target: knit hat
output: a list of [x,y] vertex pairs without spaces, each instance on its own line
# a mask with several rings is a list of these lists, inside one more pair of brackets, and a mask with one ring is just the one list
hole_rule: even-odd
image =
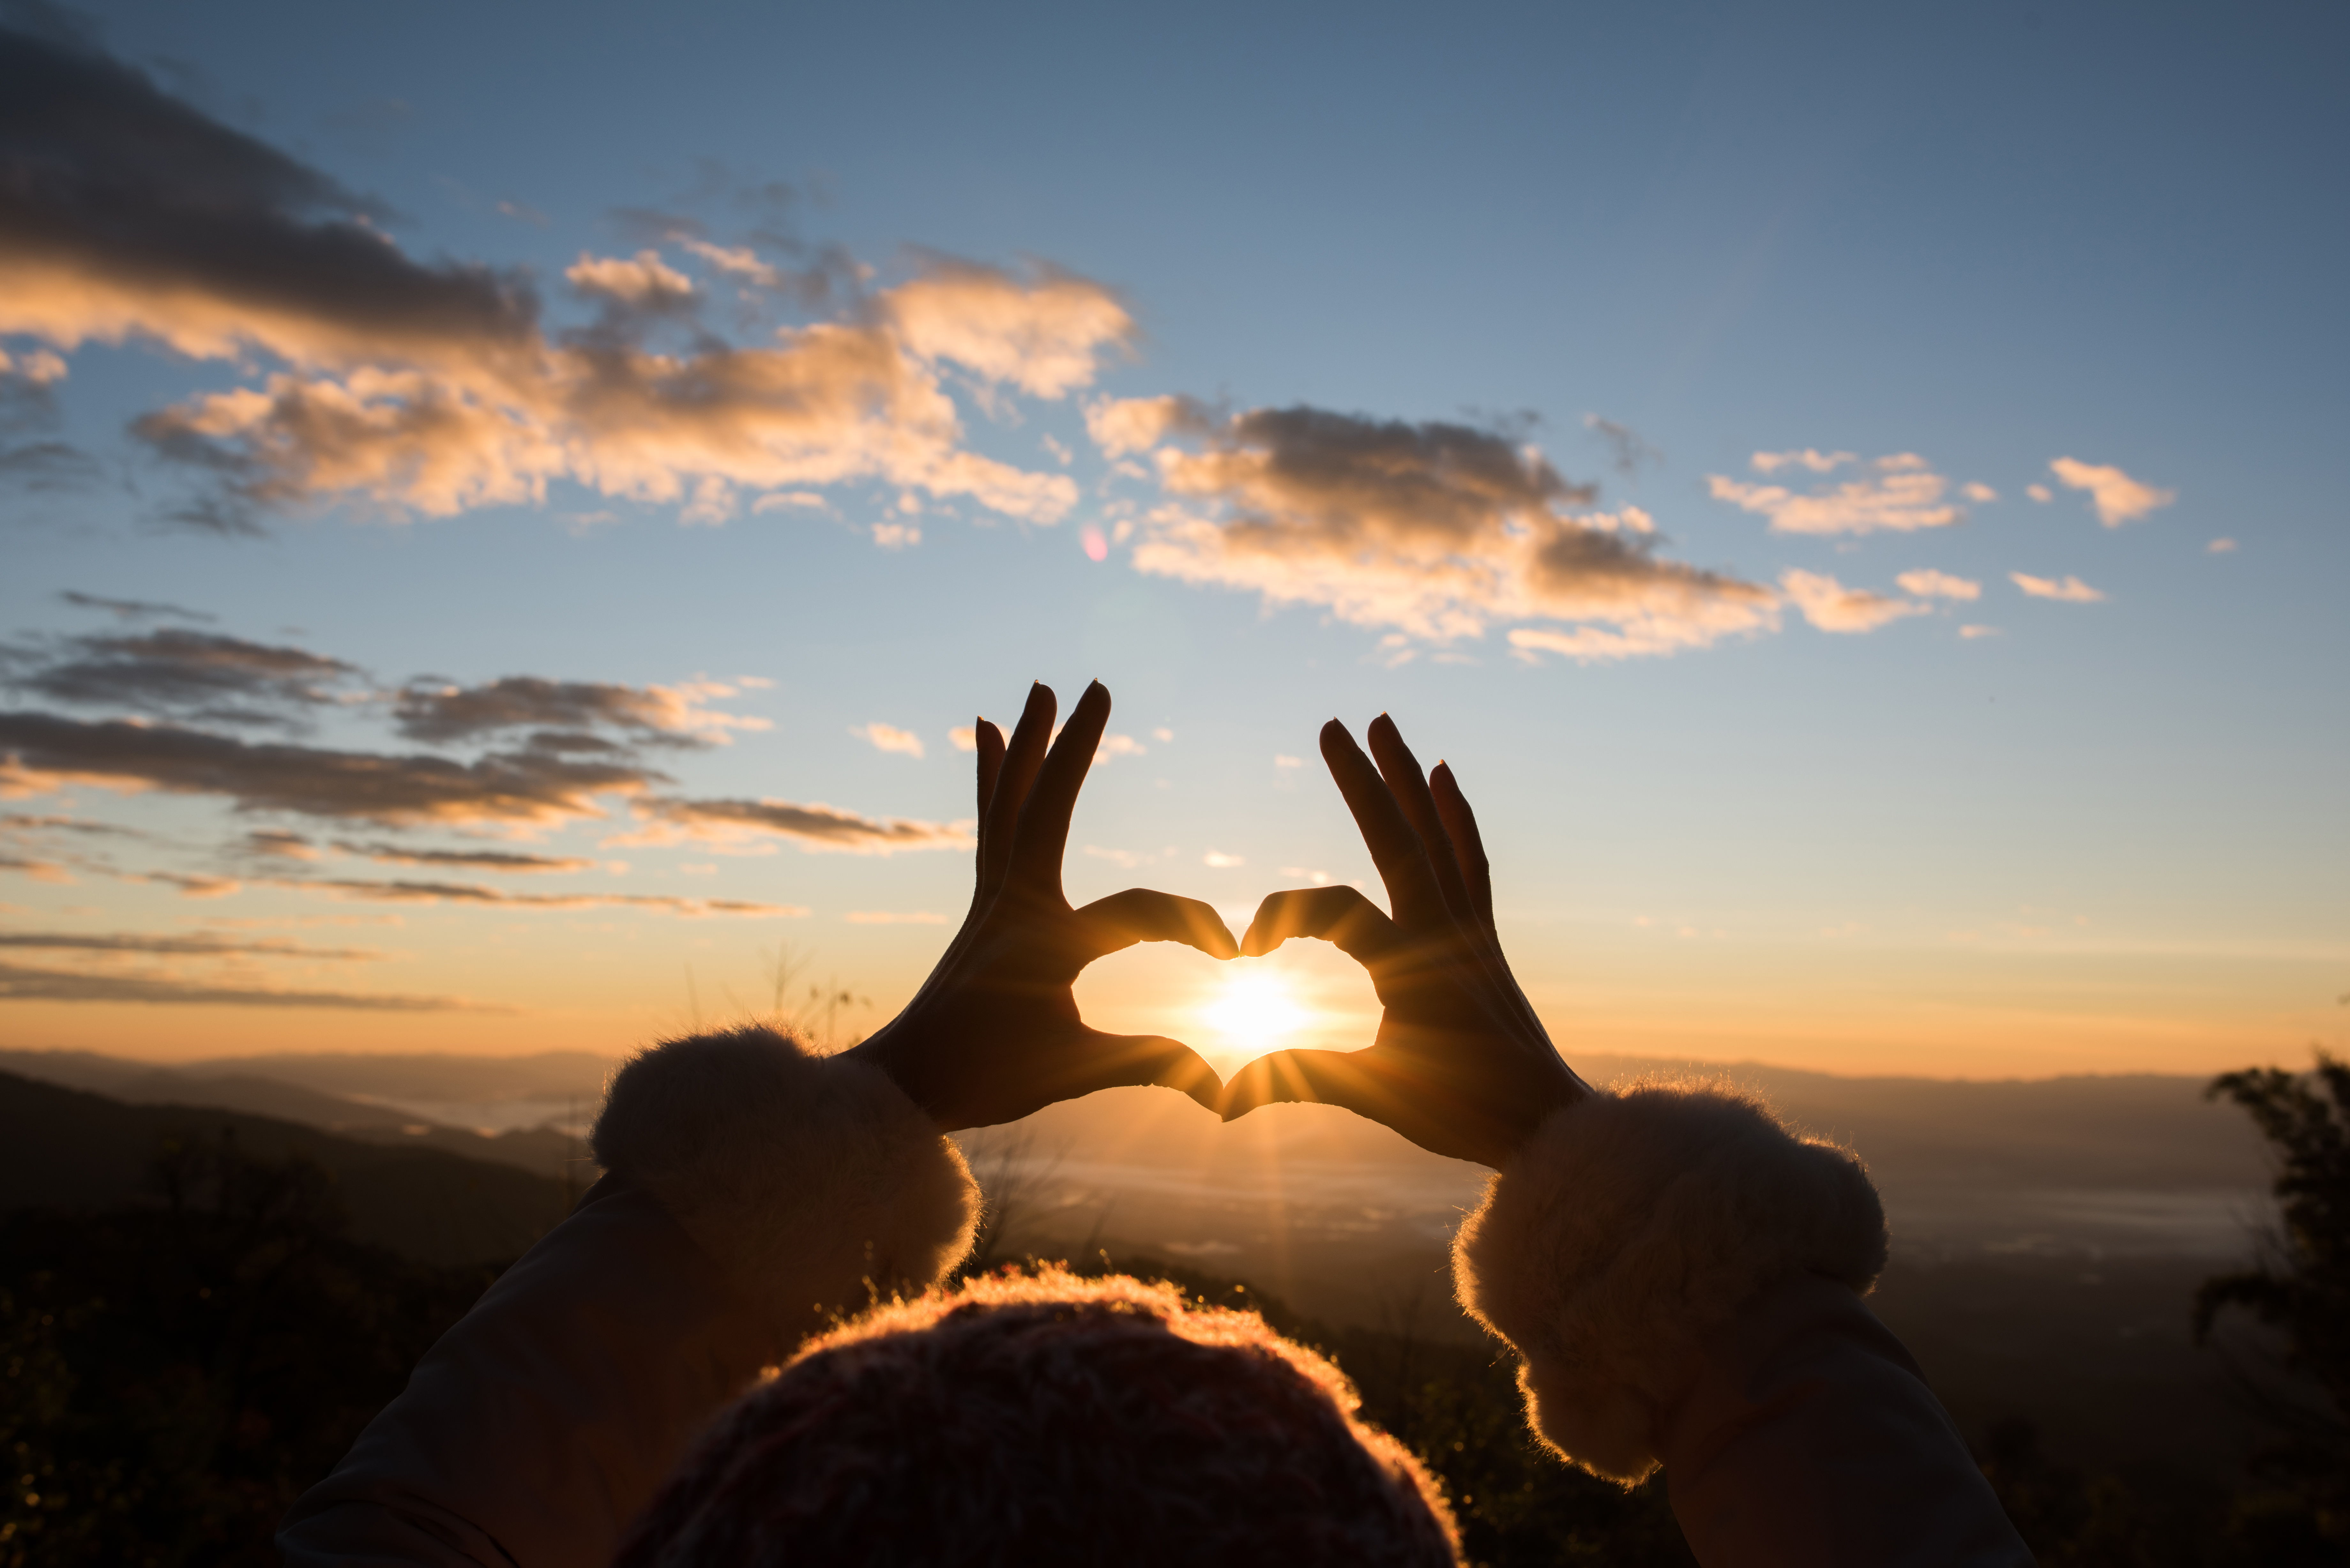
[[1429,1475],[1393,1438],[1359,1422],[1356,1392],[1331,1362],[1274,1334],[1255,1314],[1191,1307],[1174,1285],[1042,1270],[975,1278],[958,1290],[886,1304],[816,1340],[730,1408],[639,1520],[614,1568],[780,1568],[780,1564],[952,1565],[1070,1563],[1268,1565],[1347,1564],[1449,1568],[1457,1562],[1454,1521]]

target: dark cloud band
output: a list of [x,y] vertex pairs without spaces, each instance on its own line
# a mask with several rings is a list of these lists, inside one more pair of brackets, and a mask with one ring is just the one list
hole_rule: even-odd
[[220,985],[166,978],[90,974],[33,968],[0,962],[0,1002],[35,1002],[165,1005],[212,1005],[279,1009],[296,1008],[399,1012],[504,1012],[512,1010],[444,998]]
[[423,754],[396,755],[245,741],[176,726],[111,722],[82,722],[35,711],[0,712],[0,751],[22,774],[226,797],[242,809],[286,811],[313,816],[383,824],[548,822],[598,814],[592,798],[602,792],[636,792],[663,775],[633,765],[576,762],[534,754],[493,754],[468,763]]

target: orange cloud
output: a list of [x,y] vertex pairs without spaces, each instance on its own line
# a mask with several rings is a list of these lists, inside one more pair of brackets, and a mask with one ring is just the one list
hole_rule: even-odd
[[1020,282],[996,270],[957,261],[941,261],[930,272],[882,296],[881,305],[906,350],[923,362],[951,361],[990,381],[1003,383],[1042,399],[1056,400],[1091,384],[1104,351],[1130,345],[1135,325],[1123,305],[1103,286],[1066,273],[1042,269]]
[[1250,410],[1221,421],[1182,399],[1096,404],[1088,421],[1106,451],[1133,452],[1146,440],[1170,502],[1145,518],[1130,558],[1144,572],[1260,593],[1269,603],[1315,605],[1359,626],[1398,628],[1394,639],[1450,642],[1510,621],[1598,622],[1575,631],[1521,627],[1509,639],[1523,656],[1548,650],[1592,659],[1672,650],[1775,626],[1775,596],[1757,585],[1659,558],[1653,522],[1636,507],[1615,514],[1576,513],[1593,492],[1565,481],[1539,452],[1486,431],[1441,422],[1382,421],[1308,408]]
[[1896,580],[1905,591],[1918,597],[1944,597],[1963,601],[1972,601],[1981,597],[1981,583],[1933,569],[1919,569],[1899,574]]
[[1927,613],[1929,607],[1918,601],[1896,598],[1868,590],[1846,587],[1831,576],[1792,568],[1782,574],[1781,585],[1812,627],[1824,631],[1850,634],[1869,632],[1898,618]]
[[[1963,519],[1963,509],[1946,501],[1950,483],[1915,453],[1898,453],[1874,460],[1864,477],[1800,493],[1778,484],[1755,483],[1721,475],[1708,476],[1712,497],[1769,518],[1771,532],[1815,535],[1914,531],[1951,525]],[[1800,452],[1755,454],[1751,461],[1758,472],[1767,474],[1792,464],[1820,473],[1857,460],[1850,453],[1823,454],[1807,450]]]
[[[943,375],[951,366],[983,402],[1003,389],[1054,400],[1091,383],[1102,358],[1131,341],[1131,316],[1101,285],[1044,268],[1021,274],[933,257],[909,281],[870,296],[853,316],[783,329],[767,342],[732,346],[701,334],[676,354],[647,346],[647,328],[697,306],[700,291],[655,248],[624,258],[582,255],[566,277],[606,308],[594,328],[550,334],[526,279],[484,266],[413,261],[374,223],[364,202],[319,172],[165,94],[141,73],[85,47],[29,38],[16,43],[46,90],[18,116],[47,137],[45,156],[16,171],[0,247],[0,332],[69,350],[91,342],[146,341],[192,358],[266,366],[259,383],[201,395],[149,415],[134,428],[159,451],[227,474],[236,501],[266,505],[324,498],[364,499],[392,512],[444,515],[488,504],[539,503],[558,478],[715,523],[735,514],[743,493],[872,480],[1045,524],[1058,521],[1077,499],[1068,476],[1031,472],[970,452]],[[733,275],[747,258],[703,242],[694,252]]]
[[910,819],[867,817],[819,803],[801,804],[774,799],[691,799],[648,797],[636,802],[637,814],[648,823],[642,831],[610,842],[624,844],[662,844],[687,841],[723,842],[779,836],[796,839],[804,849],[887,855],[900,851],[972,848],[971,823],[941,824]]
[[2074,576],[2068,576],[2060,580],[2040,577],[2019,572],[2010,572],[2011,578],[2027,596],[2064,602],[2084,603],[2101,602],[2106,596]]
[[852,727],[849,732],[851,735],[867,741],[879,751],[908,755],[917,759],[923,758],[925,749],[920,736],[911,732],[879,722],[875,722],[863,726]]
[[2064,486],[2088,492],[2093,508],[2106,528],[2116,528],[2174,503],[2177,493],[2137,481],[2117,467],[2091,464],[2065,456],[2051,461],[2050,469]]
[[583,252],[576,264],[566,271],[565,277],[583,292],[638,307],[668,302],[681,303],[693,297],[695,290],[690,278],[666,265],[657,250],[645,249],[631,259],[594,257]]

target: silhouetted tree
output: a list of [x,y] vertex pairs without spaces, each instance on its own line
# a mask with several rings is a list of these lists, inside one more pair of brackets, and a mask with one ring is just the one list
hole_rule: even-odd
[[0,1459],[9,1467],[0,1501],[0,1568],[92,1564],[274,1564],[270,1535],[290,1502],[332,1467],[373,1413],[400,1390],[415,1361],[495,1277],[495,1269],[434,1267],[348,1240],[332,1175],[307,1156],[256,1160],[228,1137],[174,1134],[163,1139],[148,1174],[158,1206],[94,1214],[27,1211],[0,1216]]
[[2260,1266],[2207,1279],[2194,1300],[2193,1326],[2198,1344],[2209,1344],[2219,1314],[2231,1306],[2247,1312],[2282,1337],[2289,1379],[2246,1379],[2274,1434],[2254,1459],[2255,1473],[2268,1487],[2245,1497],[2238,1513],[2241,1531],[2262,1542],[2262,1558],[2272,1563],[2350,1561],[2350,1067],[2320,1051],[2313,1072],[2301,1075],[2272,1067],[2223,1074],[2207,1090],[2208,1096],[2230,1098],[2251,1115],[2280,1162],[2272,1190],[2280,1201],[2280,1229]]

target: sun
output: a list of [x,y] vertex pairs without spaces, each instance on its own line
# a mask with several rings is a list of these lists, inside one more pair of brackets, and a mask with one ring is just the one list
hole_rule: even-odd
[[1202,1017],[1235,1047],[1254,1054],[1274,1047],[1306,1023],[1310,1012],[1296,999],[1286,982],[1276,975],[1260,972],[1233,974],[1223,981],[1221,995],[1202,1010]]

